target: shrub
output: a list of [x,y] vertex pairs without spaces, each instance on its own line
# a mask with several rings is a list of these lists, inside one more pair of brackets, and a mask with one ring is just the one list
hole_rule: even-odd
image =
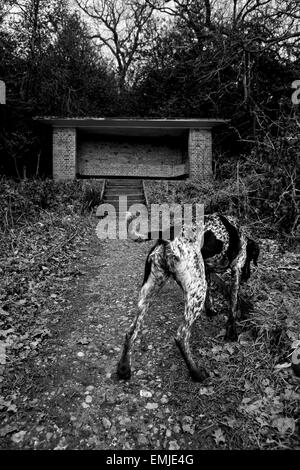
[[36,219],[39,215],[41,211],[55,212],[59,214],[65,214],[66,208],[71,211],[78,213],[83,213],[90,210],[100,203],[102,187],[102,181],[85,181],[55,182],[49,179],[43,180],[35,179],[18,182],[3,178],[0,182],[0,230],[4,231],[17,225]]

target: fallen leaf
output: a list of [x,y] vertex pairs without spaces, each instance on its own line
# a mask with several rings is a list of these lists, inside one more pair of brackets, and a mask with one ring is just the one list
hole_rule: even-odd
[[239,408],[241,411],[245,411],[246,413],[253,414],[260,413],[260,412],[263,402],[261,399],[255,400],[254,402],[250,403],[248,402],[252,400],[251,398],[249,399],[243,399],[242,402],[242,406],[241,404]]
[[291,347],[293,349],[298,349],[296,348],[300,347],[300,340],[296,340],[292,342]]
[[186,424],[187,423],[191,425],[193,422],[193,417],[189,416],[185,416],[182,418],[182,422]]
[[222,444],[224,444],[226,441],[226,439],[221,428],[217,428],[212,434],[215,441],[217,445]]
[[5,311],[1,306],[0,309],[0,315],[7,316],[9,315],[9,312]]
[[216,354],[222,351],[222,347],[220,346],[215,346],[211,349],[211,353]]
[[158,403],[147,403],[146,405],[146,409],[150,410],[154,410],[154,409],[158,408]]
[[111,423],[109,419],[105,417],[103,418],[102,419],[102,423],[105,429],[108,429],[106,430],[110,429],[112,424]]
[[280,434],[283,435],[289,431],[293,434],[295,430],[295,421],[293,418],[283,417],[278,417],[274,419],[272,423],[273,427],[277,428]]
[[194,433],[194,429],[193,425],[192,428],[189,424],[185,424],[183,425],[182,426],[182,430],[185,432],[189,433],[193,435]]
[[14,434],[13,434],[12,438],[11,438],[14,443],[18,443],[17,444],[22,442],[23,441],[26,434],[26,431],[20,431],[18,432]]
[[5,338],[10,334],[14,332],[15,330],[14,328],[10,328],[6,330],[0,330],[0,336]]
[[84,338],[78,340],[77,343],[78,344],[86,345],[90,343],[90,340],[88,338],[84,337]]
[[214,390],[213,387],[201,387],[199,390],[199,395],[205,395],[209,396],[213,394],[214,394]]
[[141,397],[150,398],[152,397],[152,393],[150,391],[144,390],[140,390],[140,395]]
[[235,352],[235,346],[231,344],[228,343],[224,345],[224,349],[231,355]]
[[268,386],[265,388],[265,391],[266,395],[271,396],[273,396],[275,393],[275,391],[272,387]]
[[57,446],[53,449],[56,450],[65,450],[67,447],[67,445],[65,437],[62,437],[59,442]]
[[244,346],[250,344],[248,343],[252,342],[252,338],[249,335],[249,333],[245,332],[243,333],[241,333],[238,337],[238,343]]
[[17,426],[7,425],[2,428],[0,428],[0,437],[5,437],[7,435],[12,433],[17,430]]
[[227,426],[231,428],[234,428],[236,424],[236,419],[232,418],[225,418],[225,420],[224,420]]
[[169,450],[179,450],[180,448],[177,442],[178,441],[170,441],[169,446]]

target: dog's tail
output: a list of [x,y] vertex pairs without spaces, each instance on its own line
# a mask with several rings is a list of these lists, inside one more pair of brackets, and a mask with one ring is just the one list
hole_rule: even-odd
[[130,239],[136,242],[143,242],[151,240],[151,233],[148,232],[147,234],[142,234],[136,231],[136,230],[132,223],[138,216],[131,213],[131,212],[127,211],[125,215],[125,218],[127,226],[127,233]]
[[127,224],[127,231],[129,238],[136,242],[143,242],[151,240],[170,240],[170,241],[175,239],[175,226],[173,225],[170,226],[170,232],[167,237],[165,233],[160,228],[158,232],[155,232],[155,237],[153,237],[151,231],[144,234],[137,232],[132,223],[139,215],[133,215],[131,212],[127,211],[125,215],[126,220]]

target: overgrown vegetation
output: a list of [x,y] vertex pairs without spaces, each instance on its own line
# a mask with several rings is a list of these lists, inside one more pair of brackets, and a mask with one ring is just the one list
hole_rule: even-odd
[[[224,156],[216,157],[216,177],[209,182],[182,182],[146,181],[147,192],[150,203],[173,202],[182,204],[187,203],[204,203],[206,213],[222,211],[237,217],[245,223],[250,225],[259,236],[264,235],[280,236],[283,240],[290,244],[297,244],[300,240],[300,197],[299,190],[300,144],[299,127],[296,119],[290,121],[288,127],[280,126],[279,134],[275,139],[269,136],[263,142],[257,142],[257,147],[247,155],[242,155],[235,161],[229,160]],[[273,162],[277,162],[276,167]]]
[[[101,183],[87,182],[55,183],[50,180],[34,180],[18,183],[2,178],[0,186],[0,333],[1,347],[7,351],[8,371],[24,360],[50,333],[47,325],[55,321],[58,303],[62,297],[65,284],[80,273],[74,265],[78,253],[84,241],[84,237],[89,226],[88,217],[84,218],[99,200],[101,192]],[[0,383],[1,381],[5,363],[0,363]],[[0,408],[7,405],[0,403]]]
[[102,181],[84,181],[80,180],[68,182],[54,182],[50,179],[42,180],[35,179],[18,182],[8,179],[2,178],[0,182],[0,234],[5,235],[11,230],[17,230],[21,227],[25,226],[29,223],[33,223],[40,219],[41,217],[54,214],[58,217],[67,213],[82,214],[100,204],[101,199]]
[[297,293],[299,288],[299,255],[289,251],[284,251],[281,244],[271,239],[260,239],[261,251],[258,268],[252,275],[244,289],[244,293],[254,300],[253,310],[248,319],[240,323],[241,332],[239,338],[238,345],[227,345],[221,342],[215,345],[212,351],[208,351],[208,356],[224,367],[221,377],[222,386],[217,387],[218,398],[221,403],[224,390],[227,390],[227,394],[243,391],[235,418],[240,417],[241,432],[238,436],[228,421],[228,412],[224,410],[226,430],[236,443],[241,439],[240,445],[244,446],[249,436],[255,448],[265,449],[292,448],[298,446],[299,418],[299,379],[294,377],[290,369],[291,352],[299,346],[300,331],[299,326],[299,301]]

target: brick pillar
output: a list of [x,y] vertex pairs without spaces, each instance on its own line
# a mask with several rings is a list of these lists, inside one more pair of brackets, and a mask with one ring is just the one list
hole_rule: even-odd
[[6,103],[6,86],[4,81],[0,80],[0,105],[5,105]]
[[55,181],[62,180],[72,180],[76,178],[76,128],[53,128],[53,178]]
[[191,180],[204,179],[209,179],[212,175],[212,139],[211,130],[194,128],[196,129],[190,129],[189,134],[188,146],[189,164],[189,177]]

